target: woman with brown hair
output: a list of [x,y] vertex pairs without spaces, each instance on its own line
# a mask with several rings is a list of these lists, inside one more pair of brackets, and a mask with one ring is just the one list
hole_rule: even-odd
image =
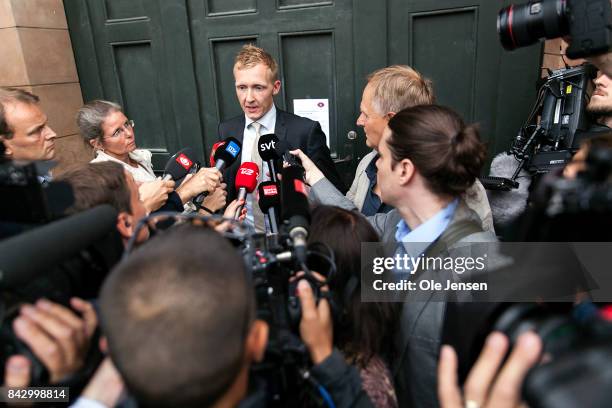
[[312,211],[309,239],[309,245],[323,244],[333,252],[335,263],[335,271],[326,279],[338,312],[333,321],[334,345],[344,353],[348,363],[359,369],[363,387],[373,404],[378,408],[398,406],[392,379],[387,362],[390,357],[389,353],[399,316],[397,305],[393,303],[375,302],[361,302],[361,244],[379,242],[378,234],[361,214],[332,206],[318,206]]

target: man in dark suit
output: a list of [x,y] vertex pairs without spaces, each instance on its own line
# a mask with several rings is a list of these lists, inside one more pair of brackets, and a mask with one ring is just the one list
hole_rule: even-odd
[[[277,109],[272,98],[279,93],[281,85],[278,75],[277,62],[264,50],[252,45],[245,45],[236,56],[233,70],[237,97],[244,114],[220,123],[218,134],[221,139],[232,136],[242,143],[241,161],[237,161],[223,173],[228,186],[228,201],[232,200],[237,196],[234,184],[236,172],[241,163],[246,161],[261,162],[255,143],[261,135],[273,133],[281,140],[286,142],[289,149],[299,148],[306,152],[334,185],[343,192],[346,190],[331,158],[329,149],[326,144],[326,138],[318,122]],[[265,164],[260,172],[260,181],[264,178],[267,170]],[[250,208],[252,203],[248,199],[247,206],[249,213],[247,219],[252,219]]]

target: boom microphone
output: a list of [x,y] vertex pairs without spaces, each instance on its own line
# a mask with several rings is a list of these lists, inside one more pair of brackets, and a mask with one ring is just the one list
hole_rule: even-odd
[[261,136],[257,147],[260,155],[261,159],[267,163],[270,175],[271,180],[274,182],[278,182],[276,170],[276,163],[281,157],[276,150],[276,146],[279,141],[278,137],[274,134],[267,134]]
[[[252,193],[256,187],[259,175],[259,168],[257,164],[253,162],[244,162],[239,168],[236,175],[235,186],[238,192],[238,200],[245,200],[248,193]],[[234,218],[238,219],[242,210],[243,206],[242,204],[237,210]]]
[[269,181],[263,182],[258,186],[258,193],[259,199],[258,203],[261,210],[268,215],[271,233],[276,234],[278,233],[277,215],[280,209],[280,197],[277,183],[273,181]]
[[301,263],[305,263],[306,259],[307,239],[310,220],[310,214],[306,186],[303,179],[304,173],[303,169],[297,166],[290,166],[282,169],[281,210],[281,218],[283,223],[287,225],[289,235],[293,242],[297,258]]
[[193,159],[195,155],[191,148],[187,147],[182,149],[173,155],[168,161],[164,170],[164,180],[179,180],[185,177],[196,163],[197,162]]
[[116,228],[117,218],[117,211],[109,205],[105,204],[94,208],[25,232],[0,242],[0,288],[5,289],[14,288],[32,280],[50,268],[64,262],[104,237]]

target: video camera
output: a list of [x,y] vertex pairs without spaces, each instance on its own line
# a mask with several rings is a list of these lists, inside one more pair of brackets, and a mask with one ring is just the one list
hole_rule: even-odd
[[498,12],[497,29],[502,45],[508,50],[513,50],[517,48],[533,44],[542,39],[553,39],[570,35],[571,43],[565,52],[569,57],[574,59],[601,54],[608,52],[612,44],[612,14],[609,0],[540,0],[518,5],[511,5]]

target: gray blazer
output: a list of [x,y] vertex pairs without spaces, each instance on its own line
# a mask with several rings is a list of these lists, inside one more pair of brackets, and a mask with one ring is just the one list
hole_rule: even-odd
[[[349,210],[356,210],[361,211],[369,188],[369,180],[365,171],[368,166],[377,154],[374,150],[365,156],[358,165],[353,183],[345,196],[338,190],[334,186],[330,181],[324,178],[319,181],[312,186],[309,198],[315,203],[319,203],[329,205],[334,205]],[[489,203],[485,188],[478,179],[462,196],[467,206],[477,213],[483,230],[495,232],[494,230],[492,212]]]

